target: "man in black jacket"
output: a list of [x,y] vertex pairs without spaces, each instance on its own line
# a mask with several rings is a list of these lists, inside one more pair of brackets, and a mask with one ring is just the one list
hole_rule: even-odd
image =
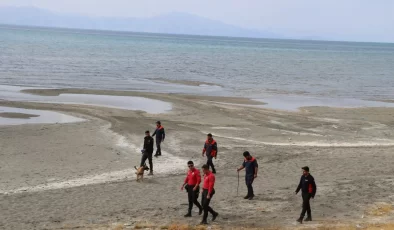
[[161,142],[164,142],[165,136],[165,131],[163,126],[162,126],[160,121],[157,121],[156,124],[156,129],[153,134],[152,137],[156,136],[156,145],[157,149],[156,152],[155,157],[161,156],[162,155],[161,150]]
[[243,163],[241,167],[237,169],[237,173],[238,172],[245,168],[246,173],[245,174],[245,181],[248,191],[247,195],[243,198],[246,199],[252,200],[254,196],[253,188],[252,185],[254,180],[257,176],[258,169],[258,165],[257,160],[253,157],[251,155],[248,151],[245,151],[243,154],[244,158],[245,158]]
[[297,221],[301,224],[305,215],[307,212],[307,217],[304,221],[312,221],[311,210],[310,205],[310,201],[311,197],[313,199],[316,193],[316,186],[315,181],[313,177],[309,172],[309,168],[310,167],[306,166],[302,168],[303,171],[303,175],[302,175],[298,186],[295,192],[297,194],[300,190],[302,191],[303,205],[302,211],[300,217]]
[[150,136],[150,132],[146,130],[145,135],[144,142],[144,146],[142,152],[143,153],[140,166],[142,167],[145,163],[147,159],[149,160],[150,172],[148,175],[153,175],[153,164],[152,157],[154,145],[154,139]]

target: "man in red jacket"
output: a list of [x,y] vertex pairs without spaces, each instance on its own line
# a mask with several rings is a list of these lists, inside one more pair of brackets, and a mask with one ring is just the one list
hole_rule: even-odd
[[209,170],[209,166],[205,164],[205,165],[202,166],[202,168],[204,175],[203,191],[202,196],[202,204],[204,212],[203,217],[203,219],[201,223],[202,224],[206,225],[207,223],[208,212],[209,212],[213,215],[212,220],[213,221],[216,219],[219,214],[212,209],[209,205],[212,198],[215,193],[214,185],[215,183],[215,177],[213,173]]
[[199,190],[200,190],[199,186],[201,182],[201,175],[199,170],[194,167],[194,163],[190,160],[187,164],[189,169],[187,175],[181,188],[182,191],[185,187],[187,191],[188,195],[188,200],[189,204],[188,213],[183,217],[190,217],[192,216],[191,211],[192,211],[193,203],[199,208],[199,215],[201,215],[203,210],[202,207],[198,201]]
[[213,162],[213,158],[215,158],[216,160],[218,151],[217,143],[213,138],[211,133],[210,132],[207,136],[207,139],[205,143],[204,142],[204,147],[202,153],[203,158],[206,153],[207,159],[207,164],[210,168],[211,167],[213,173],[216,174],[215,166],[214,166]]

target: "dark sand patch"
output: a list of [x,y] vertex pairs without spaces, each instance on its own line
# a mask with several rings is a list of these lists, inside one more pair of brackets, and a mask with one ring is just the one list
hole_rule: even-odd
[[29,114],[19,113],[7,112],[3,112],[5,113],[0,113],[0,117],[7,118],[24,119],[28,119],[34,117],[39,117],[39,115]]
[[157,82],[161,82],[170,83],[183,85],[194,86],[206,85],[211,86],[222,86],[217,84],[200,81],[184,80],[173,80],[161,78],[153,78],[149,80],[152,80]]

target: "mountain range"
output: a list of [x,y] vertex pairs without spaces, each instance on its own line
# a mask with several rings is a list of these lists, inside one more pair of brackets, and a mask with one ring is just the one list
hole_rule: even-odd
[[104,30],[124,31],[139,32],[177,34],[217,36],[242,37],[269,38],[283,38],[285,37],[266,31],[247,29],[187,13],[175,12],[149,18],[121,18],[99,17],[91,17],[78,15],[54,13],[48,10],[32,7],[0,7],[0,24],[27,26],[51,27],[81,29]]

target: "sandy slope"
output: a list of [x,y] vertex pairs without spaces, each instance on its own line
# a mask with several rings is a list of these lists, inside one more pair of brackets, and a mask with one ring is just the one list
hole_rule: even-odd
[[[197,225],[201,219],[197,216],[185,221],[182,217],[186,210],[186,193],[179,191],[186,168],[186,161],[192,159],[200,166],[205,160],[200,155],[206,133],[212,132],[219,145],[219,158],[216,162],[218,172],[215,196],[211,205],[221,214],[216,223],[222,226],[283,226],[292,227],[300,212],[301,198],[293,194],[300,176],[300,167],[309,165],[318,185],[318,193],[312,205],[315,223],[329,221],[391,221],[391,215],[377,218],[366,215],[365,211],[377,202],[393,204],[394,172],[394,140],[393,136],[394,110],[381,108],[341,109],[310,107],[296,113],[222,104],[213,102],[247,104],[244,99],[206,97],[126,92],[73,90],[40,90],[34,92],[43,95],[55,95],[61,92],[143,96],[173,103],[174,110],[167,114],[153,115],[140,112],[90,106],[45,104],[1,101],[0,105],[61,111],[90,120],[74,124],[28,125],[0,127],[0,229],[28,229],[59,228],[63,226],[87,226],[92,224],[127,223],[132,225],[145,220],[158,225],[164,225],[176,221]],[[164,155],[154,161],[156,175],[140,183],[135,182],[133,166],[139,164],[143,134],[146,129],[154,130],[154,122],[159,119],[163,122],[168,137],[163,145]],[[241,198],[246,192],[241,173],[240,192],[237,198],[237,174],[234,169],[242,163],[242,153],[246,149],[256,156],[260,164],[260,174],[255,183],[256,198],[252,201],[245,201]]]

